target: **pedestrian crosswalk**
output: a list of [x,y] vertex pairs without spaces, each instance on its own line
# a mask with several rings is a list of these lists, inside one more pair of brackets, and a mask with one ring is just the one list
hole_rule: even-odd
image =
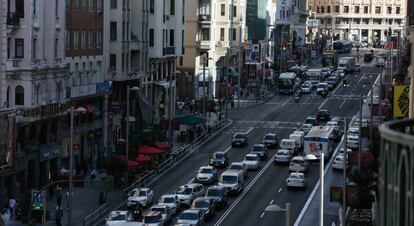
[[272,129],[295,129],[299,127],[302,123],[300,122],[295,122],[275,121],[252,121],[244,120],[242,121],[235,121],[231,127],[227,130],[227,133],[232,134],[238,132],[244,132],[251,128]]

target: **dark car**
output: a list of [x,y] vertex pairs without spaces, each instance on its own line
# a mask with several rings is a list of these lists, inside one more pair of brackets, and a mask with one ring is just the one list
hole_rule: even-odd
[[247,133],[235,133],[231,141],[231,143],[232,147],[239,146],[247,146],[248,144],[248,138]]
[[229,160],[225,152],[215,152],[210,159],[210,163],[209,164],[215,167],[227,167],[229,164]]
[[269,133],[265,135],[264,136],[262,140],[262,143],[268,148],[277,148],[279,144],[279,139],[277,135],[272,133]]
[[251,149],[251,153],[256,154],[259,156],[260,160],[265,160],[267,157],[267,149],[265,145],[263,144],[254,144]]
[[317,118],[316,118],[312,116],[308,116],[304,121],[303,124],[312,124],[314,126],[318,125],[318,121]]
[[324,109],[320,109],[320,111],[319,109],[316,115],[316,119],[319,121],[329,121],[330,119],[330,115],[328,111],[329,110]]
[[216,205],[216,207],[220,209],[224,209],[227,206],[228,194],[227,188],[220,186],[212,186],[208,188],[205,195],[206,198],[209,198],[215,201]]
[[192,204],[191,209],[200,210],[204,212],[205,219],[208,220],[212,219],[214,217],[215,213],[216,205],[214,200],[206,197],[202,197],[195,199]]

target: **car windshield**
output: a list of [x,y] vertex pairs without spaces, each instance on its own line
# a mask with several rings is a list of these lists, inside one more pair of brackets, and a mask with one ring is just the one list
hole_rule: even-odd
[[288,155],[288,152],[283,151],[279,151],[278,150],[277,155]]
[[212,168],[201,168],[200,171],[200,173],[210,174],[214,172],[213,171]]
[[180,220],[198,220],[198,215],[196,213],[190,212],[186,212],[182,213],[179,217]]
[[303,84],[302,87],[305,88],[309,88],[309,84]]
[[225,183],[237,183],[237,176],[224,175],[222,178],[222,182]]
[[199,200],[195,202],[194,205],[195,208],[208,208],[209,206],[209,202],[205,200]]
[[221,159],[225,158],[224,157],[224,154],[222,153],[215,153],[214,156],[214,158]]
[[146,191],[141,190],[141,192],[140,190],[137,196],[146,196]]
[[295,164],[301,164],[306,163],[302,160],[298,159],[295,159],[291,161]]
[[161,213],[161,214],[165,214],[166,213],[166,209],[165,208],[155,207],[156,208],[151,208],[152,211],[157,211]]
[[298,174],[291,174],[290,177],[292,179],[301,179],[304,177],[302,175]]
[[244,139],[245,137],[245,135],[243,134],[236,134],[235,137],[237,139]]
[[274,140],[275,139],[273,135],[267,135],[263,138],[266,140]]
[[215,189],[209,189],[207,192],[207,196],[221,196],[221,190]]
[[191,188],[182,186],[182,187],[179,188],[176,193],[178,194],[191,195],[193,191],[193,189]]
[[172,197],[165,197],[162,199],[162,203],[175,203],[175,199]]
[[124,214],[112,214],[114,215],[110,215],[108,218],[109,221],[122,221],[126,220],[126,215]]
[[262,146],[253,146],[252,151],[263,151],[264,147]]
[[242,170],[241,169],[243,168],[242,165],[234,164],[233,163],[230,167],[230,169]]
[[143,222],[146,223],[159,223],[160,221],[159,216],[145,216]]
[[247,156],[246,155],[245,160],[250,161],[255,161],[258,159],[254,156]]

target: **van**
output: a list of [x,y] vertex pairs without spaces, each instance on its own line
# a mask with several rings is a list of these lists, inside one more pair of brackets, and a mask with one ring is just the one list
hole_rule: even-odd
[[290,151],[292,155],[296,153],[297,151],[297,145],[296,140],[292,139],[283,139],[280,144],[280,149],[286,149]]
[[302,150],[304,142],[304,135],[297,133],[293,133],[289,135],[289,139],[296,140],[297,148],[300,150]]
[[226,170],[220,176],[218,185],[224,187],[226,187],[229,192],[234,195],[240,194],[242,191],[244,187],[244,176],[242,171],[236,170]]

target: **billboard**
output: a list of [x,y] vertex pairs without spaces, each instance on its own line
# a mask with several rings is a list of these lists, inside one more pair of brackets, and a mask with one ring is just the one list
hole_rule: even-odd
[[400,85],[398,86],[394,86],[394,90],[393,107],[393,113],[395,118],[403,118],[408,116],[409,110],[409,86]]
[[15,146],[16,130],[16,116],[14,111],[8,110],[2,110],[0,113],[0,171],[0,176],[5,175],[11,173],[14,165],[15,152],[16,144]]

